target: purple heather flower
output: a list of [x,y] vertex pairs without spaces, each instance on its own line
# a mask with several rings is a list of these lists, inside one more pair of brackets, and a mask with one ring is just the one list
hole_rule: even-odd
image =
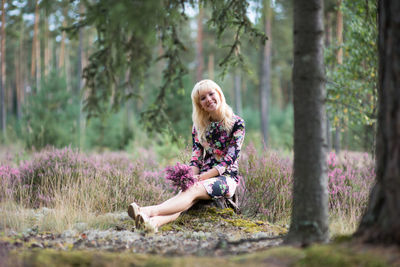
[[194,177],[193,172],[190,166],[184,164],[180,164],[179,162],[174,166],[170,166],[165,168],[166,178],[167,180],[171,181],[173,186],[178,190],[186,191],[184,190],[186,190],[193,185],[196,181]]

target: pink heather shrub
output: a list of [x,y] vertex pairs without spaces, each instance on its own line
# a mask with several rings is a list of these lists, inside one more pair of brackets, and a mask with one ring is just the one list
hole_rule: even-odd
[[332,211],[339,211],[348,215],[353,215],[355,211],[357,216],[361,215],[367,204],[370,190],[375,181],[375,173],[374,162],[367,153],[360,153],[350,152],[344,153],[342,157],[338,158],[334,152],[331,152],[328,157],[328,174],[329,196],[329,206]]
[[0,167],[0,201],[4,201],[13,198],[13,195],[18,185],[21,181],[20,177],[20,173],[19,169],[11,167],[7,165],[3,165],[1,166]]
[[178,191],[179,190],[185,191],[186,190],[193,185],[196,181],[193,174],[191,167],[187,165],[178,162],[175,166],[170,166],[165,168],[166,177],[165,178],[170,181],[172,182],[172,186]]
[[33,207],[46,206],[52,207],[57,199],[69,197],[79,205],[85,206],[97,211],[104,212],[124,210],[129,203],[136,201],[143,205],[153,204],[172,196],[172,192],[164,182],[163,173],[148,169],[147,162],[138,160],[135,162],[129,159],[128,155],[123,153],[111,153],[92,155],[86,155],[70,148],[59,149],[49,148],[33,155],[31,159],[23,163],[17,168],[12,168],[8,166],[0,166],[0,183],[2,187],[0,194],[0,199],[11,198],[27,206]]
[[292,200],[291,194],[292,186],[292,161],[288,158],[283,158],[276,152],[268,150],[263,150],[261,154],[257,153],[253,145],[250,143],[242,153],[239,164],[241,178],[239,187],[238,188],[239,204],[244,214],[251,215],[261,214],[267,217],[268,221],[276,221],[289,217]]
[[[271,221],[287,220],[290,216],[292,199],[292,159],[282,157],[276,152],[268,150],[263,150],[260,154],[255,150],[254,146],[250,144],[243,152],[239,164],[242,178],[238,190],[239,202],[244,213],[248,215],[252,215],[261,214]],[[327,162],[328,166],[328,174],[329,206],[331,215],[338,214],[359,217],[367,204],[369,193],[375,179],[374,163],[367,153],[345,152],[339,160],[333,151],[328,156]]]

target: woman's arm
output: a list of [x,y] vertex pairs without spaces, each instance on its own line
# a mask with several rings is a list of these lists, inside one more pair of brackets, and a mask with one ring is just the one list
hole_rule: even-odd
[[193,125],[192,134],[192,143],[193,141],[192,149],[192,154],[190,164],[189,164],[192,168],[193,173],[196,175],[200,173],[200,169],[202,166],[203,157],[204,149],[199,140],[197,134],[195,127]]
[[204,180],[218,176],[219,176],[219,172],[218,171],[215,167],[211,169],[206,172],[205,172],[200,175],[198,175],[198,179],[199,181]]
[[243,119],[241,119],[237,121],[233,127],[232,132],[232,137],[229,143],[227,148],[227,152],[220,164],[216,165],[214,168],[218,171],[219,175],[222,175],[225,171],[227,167],[231,165],[236,161],[239,156],[240,151],[244,140],[245,132],[245,124]]
[[199,168],[195,166],[191,166],[192,171],[194,175],[198,175],[200,173],[200,169]]

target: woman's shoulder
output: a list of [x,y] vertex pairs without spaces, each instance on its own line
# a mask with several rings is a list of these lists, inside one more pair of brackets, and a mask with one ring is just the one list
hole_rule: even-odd
[[237,126],[242,126],[244,127],[245,125],[245,123],[244,119],[239,116],[235,114],[233,115],[234,123],[234,127]]

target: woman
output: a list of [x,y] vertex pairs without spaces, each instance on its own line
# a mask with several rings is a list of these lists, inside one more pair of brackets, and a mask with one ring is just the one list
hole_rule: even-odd
[[135,221],[137,227],[143,226],[148,230],[153,231],[157,231],[158,227],[174,220],[184,211],[188,209],[199,200],[205,200],[213,198],[230,197],[234,194],[239,181],[238,172],[238,160],[245,133],[245,124],[242,118],[234,114],[232,110],[226,103],[225,98],[221,89],[216,83],[211,80],[202,80],[195,85],[191,95],[193,107],[193,128],[192,132],[193,142],[193,147],[190,165],[198,181],[187,190],[166,201],[161,204],[152,206],[140,207],[134,202],[128,208],[128,213]]

